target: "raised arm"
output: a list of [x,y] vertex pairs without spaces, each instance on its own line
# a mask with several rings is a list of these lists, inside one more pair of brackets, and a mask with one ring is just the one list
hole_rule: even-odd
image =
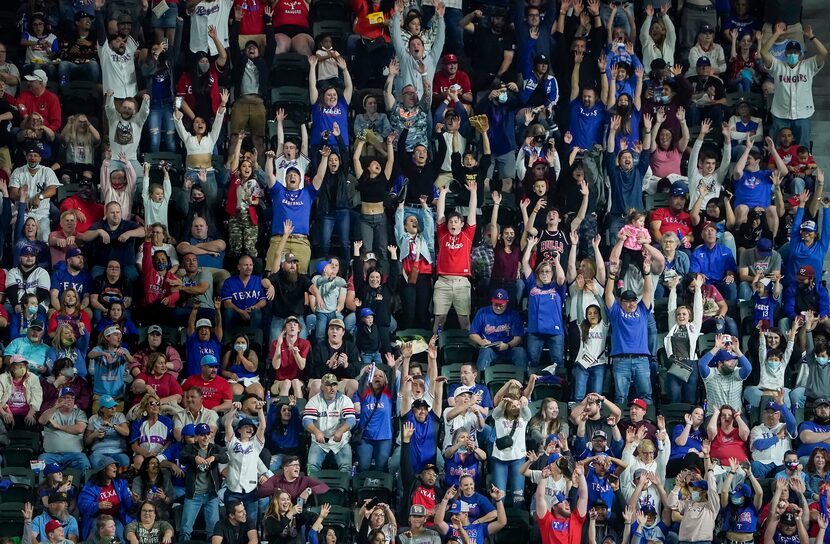
[[312,55],[308,57],[309,65],[309,79],[308,83],[309,95],[309,103],[313,104],[317,102],[319,97],[317,86],[316,66],[318,61],[316,55]]

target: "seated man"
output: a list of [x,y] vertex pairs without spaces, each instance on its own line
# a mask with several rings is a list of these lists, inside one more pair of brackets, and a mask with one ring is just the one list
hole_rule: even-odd
[[32,524],[33,538],[45,542],[49,540],[45,538],[47,533],[46,528],[49,523],[56,520],[64,529],[64,535],[66,539],[76,542],[79,540],[79,526],[76,518],[70,514],[68,510],[69,501],[67,493],[57,491],[50,494],[48,498],[48,504],[41,514],[32,519]]
[[751,429],[750,436],[750,445],[752,457],[752,473],[758,478],[765,478],[773,476],[780,471],[785,455],[792,447],[791,442],[796,436],[796,421],[793,414],[784,402],[784,392],[780,391],[775,400],[767,402],[764,413],[762,422]]
[[87,456],[83,453],[84,449],[83,439],[88,420],[86,414],[75,405],[75,392],[69,387],[62,389],[58,400],[53,407],[42,412],[38,421],[43,427],[43,453],[38,458],[47,463],[57,463],[63,466],[77,469],[83,471],[89,470],[91,466]]
[[209,354],[203,356],[201,362],[201,370],[200,374],[191,376],[185,380],[182,386],[182,390],[186,392],[192,388],[197,387],[202,390],[203,400],[203,405],[207,408],[219,412],[224,412],[230,409],[232,403],[233,397],[230,386],[226,379],[218,375],[219,363],[215,356]]
[[526,369],[528,362],[527,353],[521,345],[524,332],[522,320],[517,311],[508,308],[509,296],[505,289],[497,289],[493,294],[490,307],[481,308],[476,314],[471,326],[469,337],[472,342],[480,346],[477,362],[478,371],[483,371],[496,359],[509,358],[516,367]]
[[221,290],[221,296],[223,304],[223,325],[230,329],[235,326],[257,328],[262,328],[263,309],[267,303],[266,294],[266,289],[270,287],[270,283],[263,284],[262,278],[253,274],[253,259],[247,255],[243,255],[238,262],[239,275],[230,277],[225,281]]
[[4,353],[4,359],[7,365],[13,356],[20,356],[28,361],[30,371],[39,376],[44,376],[47,372],[46,360],[50,347],[43,341],[44,333],[44,322],[38,318],[30,322],[25,335],[14,339],[7,347]]
[[826,320],[830,314],[830,300],[827,289],[820,283],[816,282],[816,272],[812,265],[806,265],[799,268],[795,282],[790,283],[784,293],[783,300],[785,314],[792,321],[803,312],[811,312],[816,315],[822,320]]
[[231,501],[226,505],[227,519],[220,520],[214,527],[211,539],[211,544],[258,544],[257,530],[253,518],[249,519],[245,508],[242,502],[236,501]]
[[356,424],[354,404],[349,398],[338,390],[338,378],[330,373],[322,377],[322,392],[310,398],[306,406],[302,424],[312,437],[308,457],[308,474],[312,475],[320,470],[327,455],[332,454],[341,472],[350,472],[352,468],[352,451],[350,443],[351,430]]
[[341,391],[350,396],[357,390],[358,384],[356,379],[360,362],[360,355],[353,341],[344,338],[345,330],[345,323],[340,319],[332,319],[328,324],[326,338],[312,346],[311,361],[307,365],[308,389],[309,399],[321,391],[321,378],[330,374],[340,380]]

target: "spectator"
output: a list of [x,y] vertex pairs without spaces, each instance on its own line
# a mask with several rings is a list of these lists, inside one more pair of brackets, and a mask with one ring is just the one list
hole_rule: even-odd
[[328,324],[326,337],[314,345],[312,349],[312,362],[307,372],[308,380],[308,398],[315,396],[321,391],[321,379],[331,374],[338,380],[338,388],[349,397],[356,391],[358,386],[356,378],[358,372],[357,367],[360,363],[360,357],[356,347],[351,340],[344,338],[345,330],[345,325],[341,319],[333,319]]
[[[0,375],[0,413],[6,425],[22,428],[34,428],[38,420],[35,416],[40,411],[43,395],[41,386],[36,374],[30,372],[27,360],[20,355],[12,355],[8,363],[8,371]],[[65,387],[61,392],[72,397],[69,402],[74,403],[74,394],[71,389],[64,391]],[[74,404],[67,409],[74,416],[78,416],[73,409]],[[61,406],[65,405],[68,401],[62,401]],[[50,421],[50,418],[45,418],[44,423]]]
[[130,433],[129,425],[124,414],[118,410],[119,404],[114,398],[108,395],[102,395],[98,402],[98,412],[89,419],[84,436],[84,444],[89,447],[91,451],[89,459],[91,466],[100,466],[101,461],[106,458],[114,459],[119,466],[124,467],[130,466],[130,459],[127,453],[125,439]]
[[[350,472],[352,465],[352,451],[350,443],[351,430],[355,425],[355,408],[349,397],[338,390],[339,386],[338,378],[333,374],[328,373],[321,380],[322,392],[310,397],[306,407],[302,425],[313,437],[309,451],[308,468],[310,475],[320,470],[325,459],[329,454],[333,454],[338,468],[341,472]],[[321,417],[321,412],[325,412],[327,417]]]
[[300,460],[297,456],[284,455],[281,464],[282,473],[272,476],[266,481],[261,483],[258,488],[258,493],[261,498],[270,497],[278,490],[282,490],[288,493],[292,502],[295,502],[302,495],[307,501],[309,493],[305,491],[310,489],[312,493],[323,494],[330,490],[328,485],[318,480],[302,474],[300,470]]
[[211,535],[219,520],[219,500],[217,494],[220,488],[221,480],[218,467],[220,463],[226,464],[229,460],[225,447],[216,446],[212,441],[212,429],[207,423],[198,423],[195,430],[196,436],[195,443],[189,444],[182,449],[181,462],[188,467],[186,474],[186,494],[183,507],[181,525],[179,529],[181,538],[189,539],[198,513],[203,512],[206,530]]
[[199,388],[203,401],[204,407],[219,412],[223,412],[231,409],[233,396],[231,391],[230,384],[222,377],[218,375],[219,362],[215,356],[211,354],[207,354],[201,357],[200,365],[201,369],[199,374],[192,375],[186,379],[182,385],[182,389],[186,392],[192,388]]
[[139,504],[139,520],[129,523],[125,529],[125,539],[131,544],[151,544],[154,542],[172,542],[174,531],[173,527],[166,521],[159,519],[158,508],[155,503],[148,500]]
[[785,453],[791,450],[791,439],[796,438],[796,424],[794,415],[784,403],[785,397],[783,391],[775,396],[775,401],[766,402],[762,423],[751,429],[750,442],[753,460],[751,473],[762,478],[774,475],[783,469],[778,460],[784,460]]
[[695,364],[698,359],[697,346],[701,333],[704,309],[702,292],[704,279],[703,274],[697,274],[692,281],[694,285],[694,301],[691,309],[687,306],[677,307],[677,287],[680,278],[676,277],[668,284],[669,291],[668,302],[668,333],[664,340],[664,349],[669,362],[667,380],[671,398],[684,402],[694,403],[697,398],[697,387],[699,375]]
[[[48,78],[44,70],[37,68],[29,75],[23,76],[27,83],[27,89],[21,92],[17,99],[18,114],[24,118],[33,113],[39,113],[43,118],[43,124],[54,132],[58,132],[62,124],[61,116],[62,108],[58,96],[46,88]],[[27,157],[27,162],[31,162]]]
[[385,373],[374,364],[366,367],[365,389],[354,394],[352,398],[358,420],[355,426],[359,431],[361,439],[357,445],[358,465],[358,471],[370,470],[373,464],[376,470],[385,471],[391,454],[393,433],[392,424],[393,406],[392,395]]
[[257,491],[258,469],[256,461],[265,444],[265,436],[266,420],[262,402],[257,400],[258,421],[256,425],[250,418],[244,417],[237,426],[238,437],[234,432],[232,424],[239,405],[234,403],[225,418],[225,434],[227,438],[228,458],[225,499],[228,503],[228,510],[238,501],[244,504],[245,510],[250,512],[250,522],[255,524],[258,517]]
[[55,360],[51,368],[51,376],[47,376],[41,382],[43,393],[43,400],[41,406],[41,410],[48,408],[53,406],[59,397],[61,390],[65,387],[71,388],[75,393],[75,400],[76,404],[82,411],[87,412],[91,404],[91,390],[87,381],[83,378],[79,377],[71,359],[63,357]]

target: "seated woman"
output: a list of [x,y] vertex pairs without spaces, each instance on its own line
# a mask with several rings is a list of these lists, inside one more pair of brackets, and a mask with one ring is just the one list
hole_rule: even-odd
[[560,443],[567,444],[569,433],[569,427],[565,420],[566,414],[560,414],[560,410],[556,399],[548,397],[543,400],[537,413],[533,416],[528,425],[528,450],[532,449],[537,452],[541,452],[548,436],[555,435],[559,438]]
[[59,325],[65,323],[70,324],[78,337],[84,342],[81,347],[85,350],[88,346],[88,333],[91,329],[91,325],[90,316],[82,308],[82,301],[77,289],[70,287],[66,287],[62,292],[58,298],[53,295],[53,303],[57,303],[55,310],[51,313],[47,329],[48,335],[53,336],[55,331]]
[[740,413],[730,406],[724,405],[715,408],[707,426],[707,436],[711,443],[710,456],[720,461],[721,466],[728,466],[730,457],[736,459],[739,464],[749,459],[748,452],[750,430]]
[[697,453],[703,451],[702,446],[706,436],[706,430],[703,425],[704,419],[704,410],[700,407],[694,406],[690,412],[684,415],[684,423],[676,425],[672,433],[671,455],[667,464],[666,473],[666,478],[673,478],[686,468],[685,455],[691,452]]
[[0,415],[7,426],[12,426],[16,429],[35,429],[37,423],[36,414],[41,410],[42,398],[43,394],[39,379],[35,373],[29,372],[29,366],[27,360],[20,355],[13,355],[9,362],[8,371],[0,374]]
[[249,337],[241,332],[234,337],[231,350],[226,351],[222,359],[222,376],[228,380],[234,395],[240,395],[244,393],[254,394],[260,398],[264,398],[265,392],[260,382],[258,371],[259,363],[257,354],[251,347]]
[[366,499],[360,509],[355,512],[355,527],[358,527],[356,542],[359,544],[370,544],[369,534],[373,531],[377,530],[382,532],[386,538],[386,542],[394,541],[397,531],[397,524],[395,516],[389,505],[382,503],[378,504],[370,509],[367,506],[371,499]]
[[162,520],[170,520],[174,492],[170,475],[162,469],[160,461],[154,457],[147,457],[144,462],[136,478],[131,483],[131,492],[141,500],[151,503],[156,507],[156,518]]
[[183,366],[181,356],[174,346],[168,341],[163,339],[161,326],[155,325],[151,325],[148,329],[146,341],[138,346],[134,356],[134,362],[130,366],[130,372],[134,378],[143,373],[149,374],[153,371],[153,366],[148,366],[149,360],[153,353],[159,353],[164,356],[167,366],[167,373],[176,379]]
[[817,447],[811,453],[804,470],[805,482],[807,488],[806,497],[811,502],[818,501],[820,497],[819,495],[822,484],[827,478],[830,467],[830,453],[823,447]]
[[301,445],[300,438],[303,430],[302,419],[296,404],[296,399],[295,395],[289,395],[288,402],[281,401],[271,405],[267,412],[266,446],[272,455],[271,470],[276,471],[281,467],[283,457],[287,455],[298,456],[301,452]]
[[103,457],[95,468],[95,473],[86,483],[80,493],[78,502],[79,510],[85,514],[81,519],[81,538],[86,541],[91,535],[95,527],[97,517],[103,513],[113,517],[116,527],[116,534],[120,540],[124,540],[124,526],[132,520],[130,513],[133,507],[134,503],[127,481],[118,477],[117,463],[110,457]]
[[[56,360],[64,358],[69,359],[76,374],[81,378],[86,378],[88,373],[85,355],[87,350],[89,336],[85,325],[81,322],[80,327],[84,334],[79,341],[74,328],[70,323],[60,323],[54,332],[51,347],[47,353],[46,358],[46,366],[51,371]],[[86,316],[85,312],[80,313]]]
[[[87,381],[80,376],[72,360],[68,358],[59,358],[52,362],[50,374],[41,379],[43,394],[42,410],[51,408],[59,397],[60,389],[65,388],[71,388],[75,395],[75,405],[85,412],[89,410],[91,401],[91,390]],[[47,365],[50,364],[47,358]]]
[[169,446],[172,440],[173,422],[169,417],[160,414],[161,401],[155,392],[147,391],[139,406],[138,414],[141,419],[134,421],[131,426],[130,441],[132,450],[134,454],[133,467],[138,471],[141,467],[146,457],[155,457],[163,453]]
[[292,501],[290,494],[283,490],[277,490],[272,498],[263,518],[263,530],[264,538],[271,542],[279,542],[285,544],[304,544],[306,540],[303,536],[304,528],[312,526],[318,515],[304,508],[300,501],[304,499],[298,499],[296,506]]
[[446,448],[443,453],[445,460],[445,489],[454,486],[459,487],[461,478],[467,476],[472,478],[474,482],[477,482],[482,467],[481,463],[485,461],[487,457],[486,452],[478,446],[476,441],[465,428],[458,428],[454,434],[452,445]]
[[42,158],[41,163],[43,166],[60,168],[60,165],[56,163],[56,156],[53,145],[56,138],[56,133],[44,123],[44,118],[40,113],[32,112],[23,121],[16,137],[20,149],[25,149],[29,146],[36,148],[40,153]]
[[170,373],[166,356],[160,352],[152,352],[149,357],[145,370],[136,376],[131,385],[132,392],[136,395],[134,404],[140,404],[143,400],[145,395],[149,394],[158,397],[161,404],[161,410],[171,416],[177,411],[178,405],[183,396],[183,391],[174,374]]
[[99,408],[97,413],[90,418],[84,436],[84,444],[91,449],[90,462],[92,466],[97,466],[105,458],[112,458],[120,467],[127,467],[130,463],[125,439],[130,435],[130,429],[126,417],[122,411],[118,409],[118,403],[110,395],[104,395],[99,400]]
[[174,530],[170,523],[161,519],[158,512],[157,504],[150,501],[145,501],[139,504],[138,519],[128,524],[125,530],[125,537],[128,544],[168,544],[172,541]]
[[95,280],[90,296],[90,305],[93,311],[93,320],[96,325],[96,330],[104,330],[100,326],[101,319],[106,317],[112,303],[118,301],[122,303],[122,316],[125,309],[132,308],[132,282],[126,281],[121,264],[116,260],[109,260],[106,266],[104,275]]

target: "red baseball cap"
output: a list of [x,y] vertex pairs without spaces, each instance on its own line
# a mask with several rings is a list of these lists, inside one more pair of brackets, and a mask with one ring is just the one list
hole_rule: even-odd
[[647,410],[647,405],[645,401],[641,399],[637,398],[636,398],[631,401],[630,401],[628,405],[629,407],[634,406],[636,406],[643,410]]
[[456,55],[454,54],[448,53],[450,54],[446,54],[441,58],[441,62],[444,64],[454,63],[458,63],[458,59]]

